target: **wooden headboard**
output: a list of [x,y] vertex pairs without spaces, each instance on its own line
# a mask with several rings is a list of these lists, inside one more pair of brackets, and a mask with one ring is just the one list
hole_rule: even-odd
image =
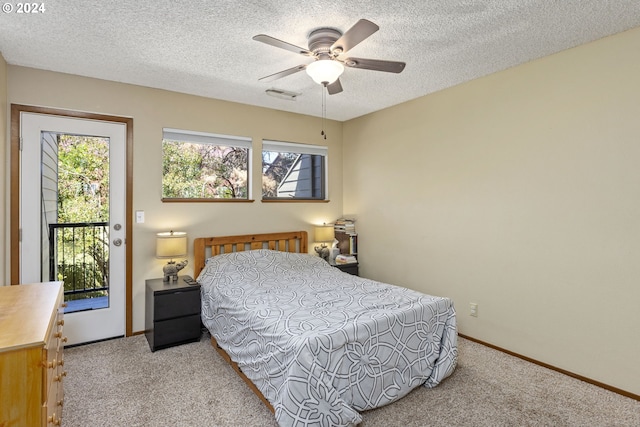
[[258,249],[268,249],[286,252],[303,253],[307,253],[308,249],[307,231],[296,231],[294,232],[287,232],[229,236],[196,238],[194,242],[194,277],[196,279],[205,265],[205,260],[212,256],[227,253]]

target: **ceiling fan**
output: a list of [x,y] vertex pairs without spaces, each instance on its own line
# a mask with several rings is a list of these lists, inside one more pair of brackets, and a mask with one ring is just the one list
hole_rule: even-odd
[[402,72],[406,64],[402,62],[350,57],[342,59],[341,56],[377,31],[379,27],[374,23],[365,19],[361,19],[343,34],[338,30],[331,28],[319,28],[310,33],[308,39],[308,49],[303,48],[263,34],[254,36],[253,40],[259,41],[269,45],[291,51],[295,53],[314,58],[316,60],[309,64],[304,64],[263,77],[259,80],[269,82],[295,73],[305,69],[315,82],[325,86],[329,94],[333,95],[343,91],[339,78],[345,67],[396,73]]

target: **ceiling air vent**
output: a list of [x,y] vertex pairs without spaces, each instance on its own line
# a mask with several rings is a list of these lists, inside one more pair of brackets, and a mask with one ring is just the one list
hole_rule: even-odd
[[301,95],[301,93],[297,93],[283,90],[281,89],[271,88],[264,91],[267,95],[282,99],[292,101],[296,101],[297,97]]

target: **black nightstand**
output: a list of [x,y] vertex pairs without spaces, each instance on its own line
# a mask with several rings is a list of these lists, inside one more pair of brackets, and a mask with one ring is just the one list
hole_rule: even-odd
[[162,278],[146,280],[145,308],[145,334],[152,351],[199,340],[201,333],[201,318],[200,285],[187,285],[180,276],[177,282],[164,282]]
[[357,276],[359,275],[359,270],[358,263],[352,263],[348,264],[338,264],[332,265],[335,267],[339,269],[344,272]]

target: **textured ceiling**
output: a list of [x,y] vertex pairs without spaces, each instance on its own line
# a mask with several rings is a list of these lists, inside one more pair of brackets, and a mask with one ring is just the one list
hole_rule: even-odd
[[[312,61],[307,57],[251,40],[254,35],[262,33],[305,48],[308,34],[318,27],[332,27],[344,32],[363,17],[380,25],[380,30],[348,52],[348,56],[403,61],[408,65],[400,75],[347,67],[341,79],[344,92],[327,97],[327,118],[344,121],[616,33],[640,26],[640,0],[408,0],[393,2],[387,0],[343,1],[279,0],[229,0],[207,1],[153,0],[123,1],[44,0],[45,13],[17,14],[17,2],[6,0],[0,16],[0,51],[8,63],[157,88],[317,116],[322,114],[321,102],[322,90],[304,71],[269,83],[257,81],[261,77]],[[264,94],[269,87],[299,93],[296,101],[278,99]]]

